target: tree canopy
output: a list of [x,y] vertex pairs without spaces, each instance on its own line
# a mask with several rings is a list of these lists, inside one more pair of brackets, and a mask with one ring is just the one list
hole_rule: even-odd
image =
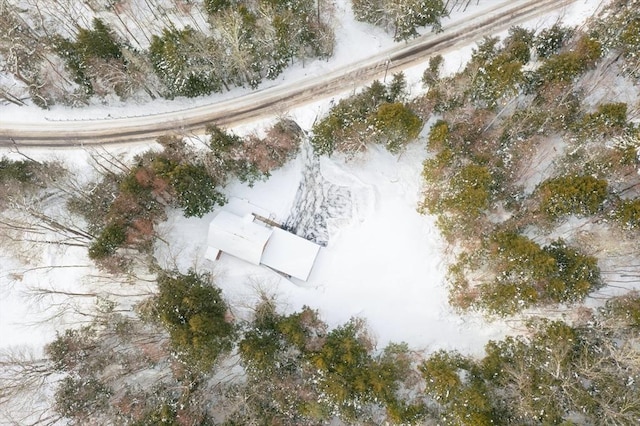
[[192,370],[205,372],[210,370],[221,355],[229,351],[232,347],[236,333],[227,304],[223,299],[220,289],[214,286],[211,276],[191,271],[187,274],[171,273],[163,273],[158,278],[158,294],[154,302],[155,311],[159,320],[168,330],[174,350],[179,358]]

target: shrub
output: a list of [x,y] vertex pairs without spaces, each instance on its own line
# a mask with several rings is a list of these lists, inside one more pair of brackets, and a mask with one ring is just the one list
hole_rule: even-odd
[[590,216],[599,212],[608,195],[608,186],[607,181],[588,176],[568,176],[549,179],[545,181],[538,187],[537,192],[540,198],[540,210],[548,217],[552,219],[557,219],[563,216],[572,214],[580,216]]
[[66,62],[67,66],[74,75],[77,83],[84,86],[87,94],[92,94],[94,89],[88,76],[87,71],[91,66],[92,62],[97,59],[102,61],[119,60],[122,58],[122,51],[120,45],[113,36],[108,26],[100,19],[94,17],[93,24],[93,29],[79,28],[75,43],[60,37],[54,38],[54,47]]
[[0,160],[0,184],[8,183],[12,181],[16,181],[23,184],[29,183],[33,183],[35,175],[34,176],[33,163],[30,161],[24,160],[16,161],[10,160],[3,156]]
[[496,420],[493,415],[493,404],[489,390],[484,384],[482,379],[478,374],[477,369],[472,361],[455,352],[447,352],[441,350],[429,356],[419,367],[426,384],[425,393],[436,401],[440,407],[440,418],[446,425],[484,425],[491,424]]
[[630,328],[632,333],[639,329],[640,329],[640,298],[637,292],[632,292],[623,296],[611,299],[607,301],[604,307],[600,309],[600,314],[607,318],[611,319],[618,325],[623,325]]
[[601,285],[600,274],[596,258],[587,256],[568,246],[561,240],[554,241],[549,246],[542,247],[524,236],[510,232],[501,232],[491,236],[492,249],[489,264],[495,271],[495,279],[480,284],[480,305],[492,313],[502,315],[511,315],[528,307],[541,303],[563,303],[579,301]]
[[428,141],[428,145],[430,149],[435,150],[441,150],[445,147],[450,133],[449,126],[448,122],[442,120],[438,120],[432,127],[429,134]]
[[510,54],[506,52],[497,56],[483,66],[479,68],[473,82],[472,93],[472,99],[482,102],[489,108],[495,108],[498,104],[499,100],[516,94],[518,90],[518,86],[524,83],[524,76],[522,72],[522,61],[512,58]]
[[509,33],[503,44],[504,46],[503,53],[507,55],[511,61],[516,61],[526,65],[530,60],[531,55],[530,52],[532,43],[533,45],[534,36],[533,31],[520,27],[513,27],[509,29]]
[[391,153],[397,153],[409,142],[417,137],[422,127],[422,120],[408,108],[401,103],[383,103],[377,110],[373,119],[374,124],[376,131],[375,137],[378,143],[383,144]]
[[546,299],[547,298],[554,302],[564,303],[567,302],[576,302],[582,300],[592,291],[601,286],[600,271],[595,257],[584,255],[577,250],[566,245],[563,240],[558,240],[543,248],[544,252],[551,256],[555,262],[555,268],[548,278],[548,282],[544,290]]
[[448,210],[454,212],[467,219],[479,217],[490,205],[491,186],[493,185],[493,178],[488,168],[485,166],[473,164],[469,164],[460,168],[451,179],[448,194],[444,195],[442,202],[443,207]]
[[560,26],[559,24],[555,24],[551,27],[543,30],[535,37],[534,46],[539,57],[543,58],[547,58],[556,53],[563,47],[565,43],[573,34],[573,30],[569,28]]
[[96,240],[90,245],[88,254],[90,258],[94,260],[98,260],[103,259],[112,255],[126,242],[127,238],[126,228],[124,224],[118,222],[114,222],[107,225],[102,231]]
[[311,354],[311,362],[319,371],[319,386],[322,393],[326,394],[339,409],[342,415],[348,420],[355,420],[359,406],[366,403],[389,400],[397,388],[396,374],[377,361],[370,354],[372,347],[361,322],[354,319],[346,324],[330,331],[320,349]]
[[624,200],[619,203],[618,204],[613,212],[613,216],[617,222],[624,228],[630,230],[635,230],[640,228],[640,199],[636,199],[632,200]]
[[[170,98],[177,96],[197,97],[221,90],[222,82],[214,72],[207,54],[196,46],[204,41],[199,39],[204,37],[191,28],[187,27],[180,30],[173,28],[169,29],[165,28],[160,36],[154,35],[149,48],[150,58],[156,73],[167,89],[166,96]],[[210,39],[209,43],[213,44]]]
[[442,55],[434,55],[429,60],[429,65],[427,69],[423,73],[422,80],[423,86],[431,86],[439,80],[440,72],[444,59]]
[[385,143],[392,151],[397,151],[413,135],[417,135],[421,126],[421,120],[405,106],[397,102],[402,97],[405,84],[403,74],[395,75],[391,84],[387,88],[377,80],[357,95],[342,100],[332,108],[327,117],[313,125],[311,143],[315,152],[321,155],[330,155],[336,150],[351,154],[365,149],[367,142],[375,136],[370,130],[377,130],[381,142]]
[[568,83],[588,69],[594,66],[596,62],[602,55],[602,48],[600,42],[597,40],[583,35],[578,41],[574,51],[563,52],[548,58],[539,68],[537,72],[546,83],[557,82],[564,83]]
[[413,0],[409,1],[395,0],[388,1],[376,0],[372,1],[358,0],[352,0],[352,5],[355,17],[358,20],[382,26],[394,33],[394,40],[399,41],[418,36],[417,28],[428,25],[437,31],[441,29],[440,19],[447,14],[446,8],[442,0]]
[[108,405],[109,398],[113,392],[106,385],[94,377],[84,377],[80,378],[66,377],[58,385],[55,394],[55,410],[64,417],[75,420],[80,424],[87,423],[91,420],[94,413],[105,409]]
[[212,211],[216,205],[223,205],[226,201],[225,196],[216,189],[216,182],[207,172],[203,164],[188,164],[184,163],[182,164],[175,164],[173,168],[163,173],[169,184],[175,192],[177,200],[177,204],[182,208],[185,217],[202,217],[203,215]]
[[227,305],[222,298],[220,289],[214,286],[210,276],[190,271],[187,275],[163,273],[158,277],[158,288],[159,292],[154,301],[154,306],[159,320],[168,330],[172,344],[180,359],[191,368],[197,371],[205,372],[210,370],[216,362],[219,356],[231,349],[235,338],[235,328],[230,319]]
[[576,123],[576,132],[580,135],[588,137],[610,137],[616,134],[622,133],[627,126],[627,103],[607,103],[598,105],[597,112],[586,114],[582,119]]

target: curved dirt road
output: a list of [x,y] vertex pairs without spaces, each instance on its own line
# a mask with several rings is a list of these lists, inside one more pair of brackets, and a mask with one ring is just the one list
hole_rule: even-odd
[[576,0],[514,0],[501,2],[491,9],[467,17],[462,21],[449,26],[441,34],[427,34],[406,44],[402,44],[360,62],[336,70],[322,76],[280,85],[221,102],[179,111],[136,117],[96,120],[15,123],[0,120],[0,146],[23,146],[62,147],[83,144],[104,144],[151,140],[168,133],[203,133],[207,124],[212,123],[223,126],[231,126],[275,115],[323,98],[330,97],[384,76],[424,62],[428,57],[475,41],[485,35],[500,31],[524,21],[570,4]]

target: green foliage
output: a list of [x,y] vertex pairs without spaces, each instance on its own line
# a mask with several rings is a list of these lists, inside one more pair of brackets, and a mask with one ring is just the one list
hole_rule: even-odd
[[497,57],[500,51],[500,46],[499,48],[500,40],[498,37],[491,37],[485,36],[481,41],[477,43],[477,47],[473,48],[472,51],[471,64],[482,65],[490,62]]
[[616,324],[628,327],[631,333],[635,333],[640,327],[640,298],[637,292],[633,291],[623,296],[611,299],[607,301],[604,307],[600,309],[600,314],[605,318],[612,321]]
[[485,105],[489,108],[495,108],[501,99],[514,96],[526,82],[522,67],[530,61],[530,47],[533,37],[533,32],[517,27],[510,29],[509,36],[503,41],[503,47],[499,47],[499,39],[494,37],[485,37],[472,54],[472,60],[468,66],[466,72],[472,75],[471,99],[484,106]]
[[273,305],[265,303],[257,307],[256,314],[256,318],[251,329],[245,332],[241,341],[239,342],[238,349],[243,363],[247,369],[258,374],[266,374],[273,373],[277,366],[278,358],[283,347],[282,336],[278,329],[281,318],[277,314]]
[[566,245],[565,241],[560,240],[552,242],[549,246],[544,247],[544,251],[555,260],[555,268],[552,274],[550,274],[545,290],[546,297],[556,302],[576,302],[582,300],[592,291],[601,286],[600,273],[595,257],[583,255],[577,250]]
[[624,200],[619,202],[615,208],[613,215],[617,223],[618,223],[624,228],[630,230],[635,230],[640,228],[640,199],[636,199],[632,200]]
[[216,189],[217,183],[209,174],[203,164],[198,163],[192,164],[185,163],[177,164],[166,161],[167,166],[160,172],[160,176],[165,178],[176,194],[177,202],[179,206],[183,210],[185,217],[200,217],[212,211],[216,205],[223,205],[226,201],[225,196]]
[[522,63],[518,60],[513,60],[508,52],[499,55],[490,62],[479,69],[474,81],[474,86],[472,90],[472,99],[485,103],[490,108],[494,108],[498,105],[498,101],[503,98],[515,95],[518,89],[518,86],[524,83],[524,76],[522,72]]
[[489,169],[485,166],[470,164],[459,168],[450,181],[450,187],[448,193],[444,195],[441,203],[444,208],[466,218],[466,220],[479,217],[490,205],[491,188],[494,181]]
[[412,111],[407,107],[401,103],[384,103],[379,107],[374,116],[373,120],[376,131],[376,138],[377,142],[383,144],[391,153],[398,153],[409,142],[417,137],[422,127],[422,120]]
[[252,88],[257,88],[264,78],[274,79],[297,58],[314,57],[328,58],[333,50],[334,39],[331,27],[322,20],[314,2],[308,0],[280,1],[237,2],[228,0],[207,0],[204,5],[209,14],[209,20],[212,30],[210,35],[187,28],[180,30],[173,28],[164,29],[162,36],[154,36],[150,48],[150,57],[156,72],[167,88],[166,97],[185,96],[192,97],[238,86],[248,85]]
[[131,426],[148,426],[152,425],[175,426],[180,426],[181,424],[178,419],[176,409],[169,404],[165,403],[148,412],[140,419],[131,423]]
[[56,371],[61,372],[68,372],[73,371],[77,368],[84,368],[85,364],[89,364],[91,349],[96,346],[94,332],[88,327],[77,329],[66,329],[63,334],[58,333],[55,340],[45,346],[45,352],[48,358],[53,364]]
[[[105,261],[116,253],[118,248],[126,246],[140,250],[149,250],[154,237],[154,225],[162,218],[166,205],[173,205],[181,208],[186,217],[201,217],[226,201],[224,196],[217,190],[219,180],[225,180],[224,172],[214,178],[208,171],[203,161],[186,152],[185,146],[175,143],[167,142],[167,149],[162,153],[148,152],[138,158],[136,166],[120,174],[113,173],[105,175],[104,179],[93,186],[93,190],[88,197],[72,200],[69,207],[82,214],[90,223],[90,229],[97,237],[89,249],[89,257],[98,261]],[[104,266],[109,262],[100,262]]]
[[128,174],[115,176],[110,174],[97,188],[101,187],[96,199],[90,197],[89,202],[97,202],[93,206],[83,206],[76,202],[76,207],[91,220],[92,228],[98,235],[89,249],[89,258],[98,261],[103,261],[115,254],[118,248],[128,245],[142,249],[153,239],[153,223],[162,212],[163,206],[158,200],[158,194],[154,194],[154,190],[159,183],[148,169],[141,165],[130,170]]
[[210,137],[209,145],[214,154],[219,155],[231,152],[233,148],[242,145],[242,138],[234,134],[225,132],[224,130],[214,125],[207,126],[207,133]]
[[388,418],[392,424],[400,424],[404,425],[421,424],[427,415],[427,409],[423,403],[408,403],[400,399],[393,399],[388,401],[386,405]]
[[462,371],[468,363],[461,355],[454,353],[449,353],[441,350],[433,354],[425,361],[421,364],[420,369],[426,384],[425,392],[437,401],[445,403],[450,402],[463,386],[463,381],[461,378]]
[[[318,389],[308,378],[315,373],[308,361],[310,351],[322,345],[327,326],[318,317],[316,312],[305,307],[302,311],[285,316],[277,313],[272,300],[264,300],[256,308],[254,320],[246,331],[238,347],[240,356],[252,387],[257,390],[257,397],[252,399],[250,406],[255,413],[254,418],[274,424],[315,424],[330,417],[330,409],[318,393]],[[250,419],[243,419],[240,423],[247,424]]]
[[0,185],[9,183],[13,181],[24,184],[34,183],[35,178],[34,169],[34,163],[27,160],[21,160],[17,161],[11,160],[3,156],[0,160]]
[[248,148],[244,139],[231,133],[226,132],[222,129],[214,125],[209,125],[206,131],[210,139],[209,145],[213,161],[221,170],[225,174],[233,174],[243,182],[247,182],[251,185],[261,178],[268,176],[268,171],[263,173],[253,161],[247,155]]
[[[377,80],[359,93],[349,98],[341,100],[337,105],[332,108],[328,115],[313,126],[311,142],[315,152],[321,155],[330,155],[336,150],[349,153],[353,153],[364,149],[371,136],[370,131],[371,126],[377,129],[380,142],[385,144],[393,152],[398,150],[420,130],[422,124],[419,118],[407,107],[397,102],[404,94],[405,81],[403,74],[395,75],[391,84],[387,88]],[[376,125],[376,118],[380,118],[380,123]],[[396,124],[395,119],[401,120]]]
[[585,327],[572,327],[562,322],[543,320],[529,325],[530,337],[509,337],[501,342],[491,342],[485,347],[486,355],[481,363],[485,378],[497,397],[496,404],[509,415],[512,424],[572,424],[567,422],[577,419],[586,424],[634,424],[640,411],[636,403],[638,395],[636,380],[638,369],[629,362],[632,357],[637,356],[637,351],[621,341],[626,339],[630,330],[625,325],[615,322],[606,310],[595,319],[595,324]]
[[507,55],[512,61],[516,61],[522,63],[523,65],[529,63],[531,56],[531,49],[534,39],[534,32],[521,27],[513,27],[509,29],[509,33],[507,37],[503,42],[504,47],[502,52]]
[[542,247],[524,236],[509,232],[501,232],[492,236],[493,246],[490,263],[495,272],[495,279],[480,284],[480,305],[489,312],[505,316],[510,315],[539,303],[565,303],[579,301],[601,285],[600,274],[596,258],[582,254],[577,250],[568,246],[561,240],[554,241],[549,246]]
[[552,27],[544,29],[535,37],[534,45],[538,56],[542,58],[547,58],[555,54],[563,47],[566,42],[573,34],[573,30],[567,27],[563,27],[558,24],[554,24]]
[[355,320],[332,330],[327,335],[323,345],[319,350],[311,355],[312,364],[321,372],[318,380],[320,388],[339,408],[344,417],[348,419],[354,419],[356,415],[356,407],[361,404],[371,402],[377,399],[387,400],[394,393],[397,386],[393,373],[374,360],[370,354],[370,343],[363,332],[361,324]]
[[290,371],[308,350],[308,346],[313,346],[313,341],[324,334],[324,324],[319,320],[316,312],[306,307],[301,311],[287,316],[283,316],[277,313],[273,304],[265,302],[257,307],[255,319],[251,329],[246,332],[239,344],[239,352],[246,367],[256,374],[261,375],[279,374],[283,371]]
[[425,393],[440,405],[439,415],[445,425],[485,425],[492,424],[494,420],[492,402],[489,393],[472,361],[455,352],[447,352],[442,350],[433,354],[420,365],[420,370],[426,383]]
[[94,377],[84,377],[78,378],[67,376],[59,383],[54,396],[55,402],[55,410],[61,415],[69,419],[74,419],[80,423],[85,423],[92,419],[94,413],[103,409],[108,406],[108,401],[112,391],[99,380]]
[[88,254],[90,258],[94,260],[98,260],[103,259],[112,255],[125,243],[127,238],[126,233],[126,228],[124,224],[118,222],[114,222],[107,225],[102,231],[95,241],[90,245]]
[[[544,322],[528,343],[519,338],[508,338],[501,342],[490,342],[485,349],[487,354],[482,362],[485,369],[485,375],[492,381],[498,392],[511,386],[517,386],[518,391],[504,394],[501,403],[506,410],[511,411],[515,421],[559,424],[568,413],[564,410],[565,398],[570,397],[567,393],[555,391],[560,384],[572,374],[571,364],[579,359],[581,343],[574,329],[561,322]],[[580,386],[576,393],[581,394]]]
[[352,0],[352,5],[356,19],[362,21],[381,26],[394,33],[394,40],[399,41],[418,36],[417,27],[430,26],[436,31],[441,31],[440,19],[447,15],[446,7],[441,0],[411,0],[407,1],[395,0],[385,2],[381,0],[370,1],[358,0]]
[[389,103],[398,103],[405,100],[407,93],[407,86],[406,77],[403,72],[393,74],[391,81],[387,85],[386,89],[387,93],[386,97],[387,97]]
[[204,44],[208,44],[210,49],[214,49],[215,45],[211,41],[207,42],[201,39],[202,35],[189,27],[180,30],[176,29],[164,29],[161,36],[153,36],[149,49],[149,53],[154,69],[167,88],[167,96],[171,98],[178,96],[194,97],[208,94],[221,90],[221,79],[214,73],[215,69],[209,58],[211,52],[203,51],[199,48]]
[[205,7],[208,13],[213,15],[223,10],[232,6],[232,2],[229,0],[204,0]]
[[316,153],[320,155],[331,155],[336,149],[340,151],[360,151],[366,142],[361,140],[365,137],[364,133],[368,119],[382,103],[396,101],[387,97],[386,88],[378,81],[374,81],[371,85],[357,95],[342,100],[329,111],[329,115],[315,124],[312,129],[311,145]]
[[168,330],[172,344],[178,356],[188,367],[201,372],[206,372],[210,370],[220,356],[231,349],[235,338],[235,329],[228,315],[228,307],[222,298],[220,289],[214,286],[210,276],[191,271],[185,275],[162,273],[158,279],[158,288],[159,292],[153,303],[159,320]]
[[70,41],[60,37],[54,38],[54,47],[56,50],[66,62],[67,66],[74,75],[77,83],[83,86],[88,94],[93,94],[93,89],[92,84],[86,74],[92,60],[97,59],[106,60],[118,60],[122,58],[122,53],[121,46],[116,40],[107,25],[100,19],[94,17],[93,24],[93,29],[80,28],[76,37],[76,42]]
[[602,47],[598,40],[584,36],[578,40],[576,48],[572,51],[559,53],[551,56],[540,66],[537,72],[543,81],[548,82],[570,83],[575,78],[593,66],[597,60],[601,57],[602,51]]
[[368,394],[370,389],[367,377],[369,373],[364,367],[368,367],[372,361],[365,341],[362,340],[361,330],[357,323],[352,322],[346,325],[336,328],[329,333],[323,346],[313,357],[313,361],[317,368],[325,373],[321,385],[325,391],[337,401],[346,405],[350,402],[355,401]]
[[432,127],[429,134],[428,141],[428,145],[429,149],[436,150],[441,150],[446,147],[446,143],[448,142],[449,133],[450,135],[449,125],[446,121],[442,120],[438,120]]
[[632,77],[636,79],[640,76],[640,58],[637,53],[640,48],[640,13],[637,2],[633,1],[629,2],[620,2],[612,3],[606,17],[596,23],[594,31],[606,49],[621,54],[617,61],[624,75]]
[[627,127],[627,103],[607,103],[598,105],[597,111],[593,113],[585,114],[582,119],[576,123],[576,133],[585,137],[610,137],[616,134],[622,133]]
[[440,18],[447,16],[446,7],[442,0],[415,0],[408,2],[400,2],[400,12],[394,18],[394,40],[398,41],[407,39],[418,36],[417,27],[431,26],[433,30],[437,32],[441,31]]
[[608,195],[608,185],[606,181],[595,178],[592,176],[587,175],[585,176],[566,176],[549,179],[545,181],[538,187],[537,192],[540,198],[540,209],[545,215],[551,219],[557,219],[563,216],[572,214],[580,216],[589,216],[597,214],[600,210]]
[[85,61],[92,57],[106,59],[111,59],[120,58],[122,54],[119,44],[115,40],[108,27],[102,20],[94,17],[93,24],[93,30],[79,28],[74,48],[80,53],[83,60]]
[[429,60],[429,65],[423,73],[422,78],[422,82],[425,87],[434,85],[438,81],[440,77],[440,70],[444,61],[443,55],[434,55]]
[[329,419],[333,415],[338,414],[349,422],[359,422],[366,411],[365,407],[374,404],[387,409],[388,416],[395,421],[410,424],[420,421],[425,416],[425,408],[421,402],[399,397],[396,393],[398,386],[412,374],[412,358],[407,344],[390,344],[377,356],[372,355],[373,348],[361,321],[354,320],[327,333],[325,324],[319,320],[316,312],[306,308],[299,312],[284,316],[277,313],[272,301],[265,301],[256,308],[255,318],[239,344],[239,354],[253,384],[261,387],[266,386],[269,392],[260,406],[262,417],[278,422],[284,417],[298,424],[312,424]]

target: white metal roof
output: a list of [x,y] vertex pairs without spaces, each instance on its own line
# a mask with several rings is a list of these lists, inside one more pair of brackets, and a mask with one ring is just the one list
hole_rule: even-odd
[[272,229],[253,222],[253,215],[249,215],[242,217],[221,210],[214,218],[209,225],[208,239],[209,249],[206,251],[212,255],[218,250],[232,255],[256,265],[260,265],[264,248],[272,233]]
[[306,281],[308,278],[320,248],[317,244],[278,228],[274,228],[272,233],[262,255],[262,264],[284,273],[290,276]]

